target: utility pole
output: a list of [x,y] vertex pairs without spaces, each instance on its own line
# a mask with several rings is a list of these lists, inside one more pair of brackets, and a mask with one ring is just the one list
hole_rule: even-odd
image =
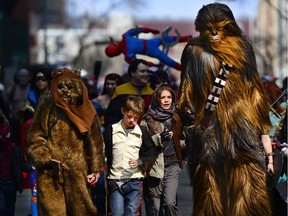
[[48,63],[48,55],[47,38],[47,0],[43,0],[43,5],[42,9],[43,9],[42,21],[42,25],[44,32],[44,36],[43,40],[44,44],[44,65],[47,65]]

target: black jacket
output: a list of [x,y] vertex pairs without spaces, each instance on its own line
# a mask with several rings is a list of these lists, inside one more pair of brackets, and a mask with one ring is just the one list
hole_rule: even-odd
[[12,166],[12,173],[17,189],[20,193],[23,191],[22,176],[21,172],[30,172],[33,170],[31,166],[26,162],[22,149],[18,146],[16,145],[12,151],[12,161],[11,159]]

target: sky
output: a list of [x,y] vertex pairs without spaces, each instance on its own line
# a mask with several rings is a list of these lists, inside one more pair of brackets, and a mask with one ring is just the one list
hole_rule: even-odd
[[[139,20],[163,19],[180,20],[195,20],[197,13],[202,6],[217,1],[205,0],[143,0],[140,6],[134,8],[134,9],[125,5],[121,6],[114,10],[114,12],[128,12],[132,13],[135,18]],[[216,2],[227,4],[232,11],[236,19],[244,17],[253,18],[257,16],[257,9],[258,1],[262,0],[219,0]],[[107,6],[114,0],[69,0],[75,8],[77,15],[87,11],[90,14],[100,13],[101,11],[106,10]]]

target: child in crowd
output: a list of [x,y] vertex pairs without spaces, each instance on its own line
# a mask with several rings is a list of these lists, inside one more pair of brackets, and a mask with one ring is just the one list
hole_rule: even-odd
[[129,216],[136,215],[139,208],[139,202],[142,195],[142,178],[143,180],[145,170],[150,163],[156,158],[156,150],[154,147],[153,142],[146,128],[137,124],[138,119],[144,114],[144,100],[137,96],[133,96],[129,95],[121,110],[123,117],[120,121],[107,127],[104,133],[105,150],[107,159],[108,173],[107,177],[108,181],[108,190],[111,215],[121,215]]

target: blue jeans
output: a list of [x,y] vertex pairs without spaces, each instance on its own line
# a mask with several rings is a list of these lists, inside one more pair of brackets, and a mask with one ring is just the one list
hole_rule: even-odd
[[14,215],[16,200],[17,188],[16,190],[15,182],[12,180],[8,180],[10,181],[0,181],[0,215],[14,216]]
[[[142,195],[142,180],[136,180],[133,179],[128,181],[115,190],[110,194],[110,200],[111,216],[135,216],[137,211],[141,195]],[[114,187],[116,183],[116,180],[108,180],[108,188],[110,189]]]

